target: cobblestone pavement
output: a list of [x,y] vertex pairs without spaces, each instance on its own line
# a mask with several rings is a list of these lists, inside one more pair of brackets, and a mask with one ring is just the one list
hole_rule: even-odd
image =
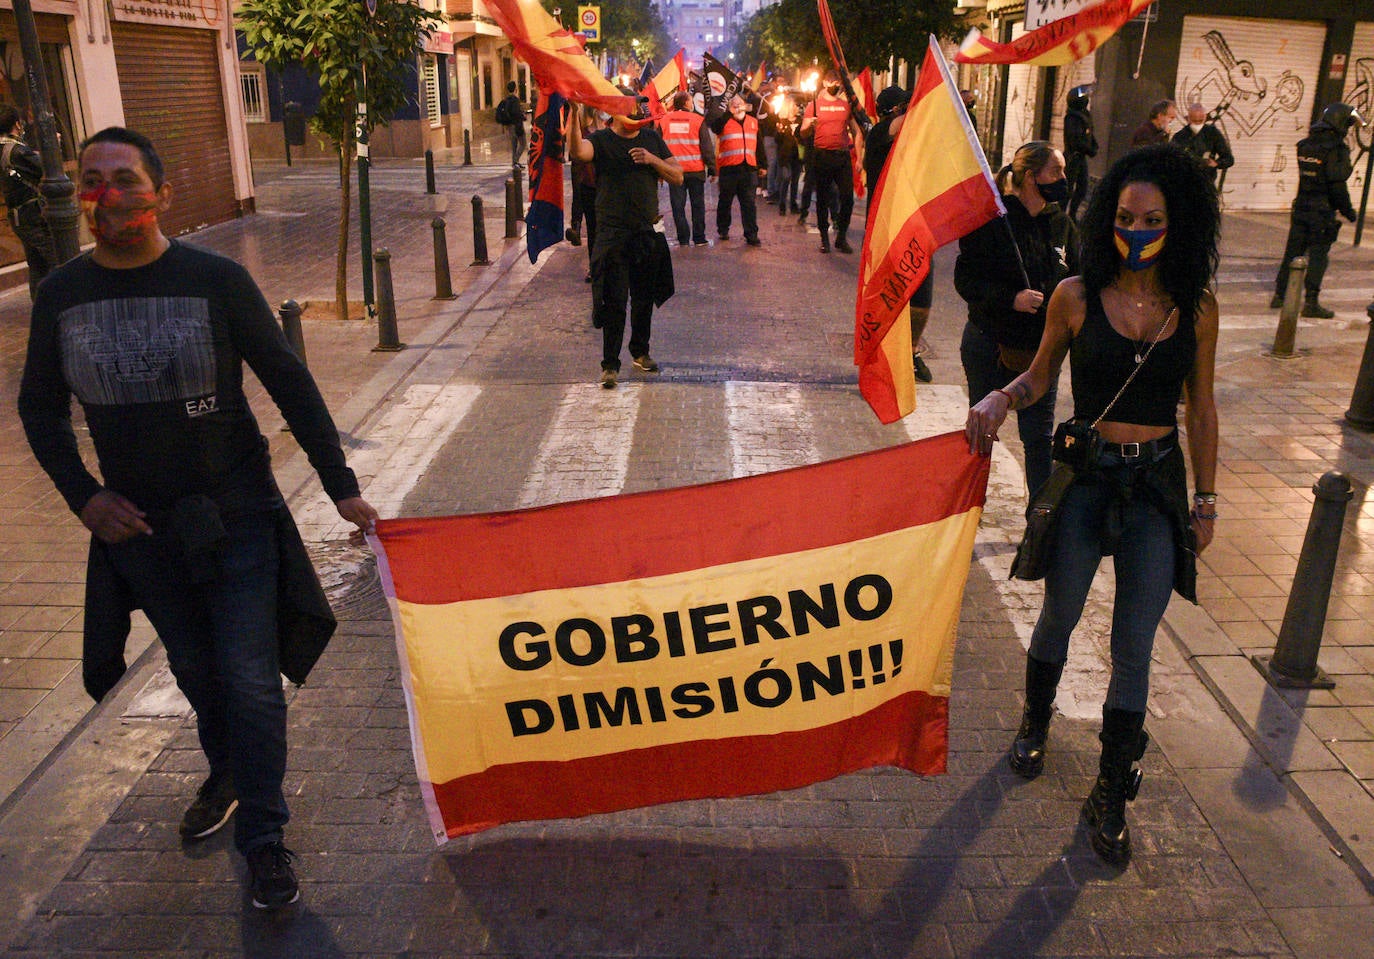
[[[1228,215],[1218,398],[1223,425],[1220,538],[1203,556],[1202,606],[1172,605],[1156,647],[1145,786],[1130,810],[1138,855],[1124,872],[1105,868],[1088,849],[1076,819],[1095,767],[1111,575],[1105,570],[1075,641],[1045,776],[1026,784],[1008,771],[1002,755],[1018,720],[1024,645],[1038,607],[1038,586],[1005,580],[1025,498],[1015,441],[998,450],[961,620],[952,703],[949,775],[926,778],[877,769],[788,793],[737,800],[692,802],[579,820],[507,826],[434,849],[419,801],[389,616],[368,557],[350,546],[269,406],[260,411],[287,491],[341,614],[342,628],[307,687],[291,692],[288,844],[301,856],[302,904],[272,917],[251,908],[227,836],[183,848],[174,828],[204,770],[195,737],[145,627],[133,673],[108,701],[88,713],[76,670],[84,535],[34,467],[11,415],[0,443],[5,483],[0,582],[1,699],[10,722],[0,743],[0,848],[11,911],[0,927],[14,956],[915,956],[1374,956],[1371,888],[1374,758],[1374,509],[1366,501],[1374,442],[1342,424],[1366,336],[1370,253],[1341,245],[1323,295],[1338,319],[1300,324],[1297,359],[1266,357],[1277,316],[1266,308],[1284,227],[1281,217]],[[468,262],[454,215],[475,191],[486,198],[493,266],[456,272],[457,301],[432,301],[431,216],[419,165],[397,164],[374,175],[374,202],[389,211],[376,234],[393,252],[403,352],[375,354],[373,326],[305,316],[306,349],[372,500],[388,515],[487,510],[719,479],[840,456],[959,427],[965,403],[957,352],[963,306],[951,288],[952,255],[940,254],[929,361],[936,378],[907,422],[883,428],[857,397],[850,358],[855,257],[818,254],[815,227],[761,208],[762,249],[733,241],[674,251],[679,294],[654,318],[659,376],[629,373],[614,393],[596,387],[600,335],[590,328],[584,249],[561,244],[531,267],[519,243],[499,240],[501,168],[440,169],[453,264]],[[327,168],[260,170],[260,215],[203,231],[192,240],[243,258],[271,299],[332,299],[332,185]],[[1302,543],[1314,480],[1334,468],[1354,480],[1320,662],[1337,683],[1332,692],[1272,692],[1247,657],[1272,650]],[[0,340],[11,408],[22,356],[24,306],[0,299]],[[606,536],[653,536],[653,529],[604,531]]]

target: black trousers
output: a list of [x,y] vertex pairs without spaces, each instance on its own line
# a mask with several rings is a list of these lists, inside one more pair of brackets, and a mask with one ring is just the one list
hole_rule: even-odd
[[734,198],[738,196],[743,229],[746,240],[758,239],[758,229],[755,193],[758,181],[757,167],[745,164],[719,168],[718,178],[718,201],[716,221],[718,234],[722,239],[728,235],[731,225],[731,206]]
[[649,353],[655,277],[651,270],[643,268],[644,253],[641,247],[629,242],[622,242],[613,249],[593,259],[594,324],[603,330],[603,350],[602,369],[620,371],[620,352],[624,341],[627,303],[630,315],[629,353],[633,359]]
[[832,207],[835,211],[834,224],[837,238],[844,236],[849,227],[854,204],[853,171],[848,152],[817,150],[816,165],[817,226],[823,234],[828,231]]
[[1304,284],[1306,295],[1314,299],[1320,291],[1324,275],[1328,267],[1330,250],[1339,233],[1340,223],[1331,210],[1296,209],[1292,211],[1289,231],[1282,261],[1275,279],[1275,292],[1279,297],[1285,296],[1289,281],[1289,266],[1295,257],[1306,255],[1308,263]]

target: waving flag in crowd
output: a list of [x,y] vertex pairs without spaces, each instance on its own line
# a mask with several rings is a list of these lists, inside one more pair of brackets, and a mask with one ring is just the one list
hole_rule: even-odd
[[861,392],[882,422],[891,423],[913,411],[916,403],[909,320],[909,299],[928,273],[933,251],[1006,211],[945,60],[932,36],[904,121],[877,185],[861,257],[856,305],[855,355]]
[[631,115],[635,110],[635,99],[622,94],[601,72],[585,52],[581,36],[568,31],[543,8],[537,0],[485,0],[487,5],[501,30],[511,42],[517,56],[530,66],[542,90],[561,94],[567,99],[592,106],[611,114]]
[[702,71],[707,86],[706,95],[708,102],[714,104],[713,109],[724,112],[730,99],[741,91],[744,80],[710,53],[705,52],[702,59]]
[[563,129],[564,99],[559,93],[547,93],[541,88],[537,107],[532,124],[529,146],[529,204],[525,219],[527,230],[527,250],[531,264],[535,262],[540,252],[564,238],[563,163],[565,148]]
[[647,58],[639,73],[639,85],[642,93],[644,88],[649,83],[654,73],[653,68],[653,62],[652,58]]
[[651,111],[655,117],[665,112],[672,96],[688,89],[688,78],[685,66],[685,49],[680,49],[649,82],[650,91],[642,91],[649,98]]
[[984,64],[1025,64],[1048,67],[1068,64],[1085,57],[1112,36],[1126,23],[1151,4],[1154,0],[1105,0],[1068,16],[1055,20],[1008,43],[998,43],[988,40],[976,29],[970,31],[955,57],[956,62]]
[[763,86],[767,78],[766,65],[765,61],[760,61],[749,82],[750,89],[756,92]]
[[[379,520],[371,540],[394,616],[416,768],[437,842],[514,821],[580,816],[688,799],[752,795],[803,786],[880,764],[928,774],[945,772],[954,639],[988,477],[989,459],[971,455],[961,431],[856,456],[731,481],[587,500],[497,514]],[[611,528],[651,532],[606,538]]]

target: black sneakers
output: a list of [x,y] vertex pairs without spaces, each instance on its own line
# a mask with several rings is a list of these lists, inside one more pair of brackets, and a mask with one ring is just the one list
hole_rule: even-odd
[[180,835],[187,840],[200,840],[208,837],[224,826],[237,807],[238,802],[231,775],[224,775],[217,777],[212,775],[200,786],[196,798],[186,811],[179,827]]
[[913,360],[914,376],[917,381],[928,384],[933,381],[933,375],[929,368],[920,355],[913,355]]
[[246,856],[249,871],[253,906],[262,909],[276,909],[295,902],[299,897],[298,882],[291,864],[296,856],[279,841],[273,841],[249,851]]

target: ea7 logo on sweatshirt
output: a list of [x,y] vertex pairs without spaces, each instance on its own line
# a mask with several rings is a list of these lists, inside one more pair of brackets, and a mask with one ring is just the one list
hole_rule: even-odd
[[185,410],[188,418],[193,418],[217,412],[217,396],[212,394],[189,400],[185,401]]

